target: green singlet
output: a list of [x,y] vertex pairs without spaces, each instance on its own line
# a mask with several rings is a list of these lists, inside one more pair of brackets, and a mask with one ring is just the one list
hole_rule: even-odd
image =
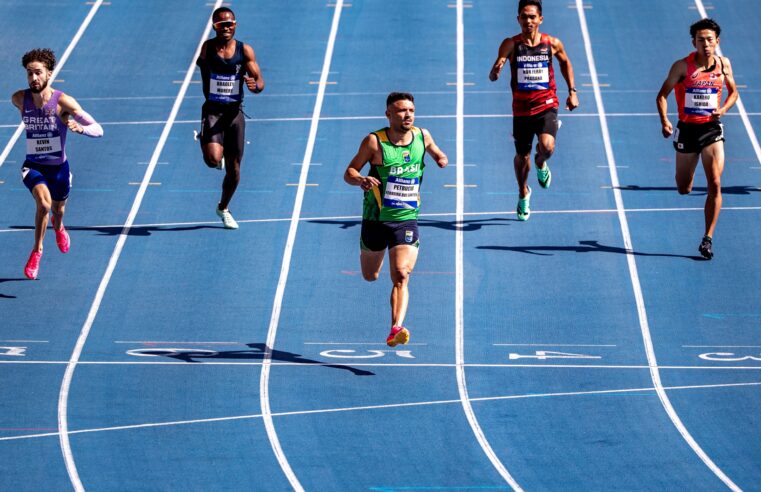
[[368,175],[376,178],[381,182],[380,187],[374,187],[364,194],[363,219],[374,221],[399,221],[414,220],[418,218],[420,203],[420,187],[425,166],[424,162],[425,146],[422,130],[416,127],[412,128],[413,138],[409,145],[403,146],[397,146],[390,142],[387,133],[388,127],[371,133],[377,138],[382,150],[383,160],[382,165],[372,165]]

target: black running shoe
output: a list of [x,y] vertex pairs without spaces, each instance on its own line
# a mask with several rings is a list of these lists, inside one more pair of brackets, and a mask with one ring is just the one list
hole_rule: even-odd
[[708,236],[704,236],[699,247],[699,251],[702,256],[708,260],[712,259],[713,255],[712,248],[712,239]]

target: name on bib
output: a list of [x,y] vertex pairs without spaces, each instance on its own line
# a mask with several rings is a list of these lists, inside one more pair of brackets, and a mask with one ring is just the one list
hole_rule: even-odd
[[210,74],[209,97],[209,101],[220,102],[238,102],[241,100],[240,91],[240,79],[239,75],[228,75],[214,74]]
[[404,178],[396,176],[389,176],[387,182],[383,199],[383,206],[386,207],[400,209],[415,209],[419,207],[419,190],[420,182],[419,178]]

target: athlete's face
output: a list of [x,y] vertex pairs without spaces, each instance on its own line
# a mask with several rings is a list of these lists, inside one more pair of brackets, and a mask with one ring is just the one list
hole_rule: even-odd
[[710,58],[714,54],[719,43],[719,39],[714,31],[709,29],[706,29],[697,31],[693,40],[693,45],[700,54]]
[[394,131],[403,132],[409,131],[413,127],[415,115],[415,107],[413,102],[408,100],[400,100],[393,103],[387,107],[386,114],[389,121],[389,125]]
[[527,5],[519,13],[517,19],[523,34],[532,34],[538,30],[538,27],[543,23],[543,17],[540,15],[538,7],[534,5]]
[[33,61],[28,63],[26,67],[28,84],[32,92],[39,93],[43,91],[48,85],[51,73],[42,62]]
[[222,38],[226,41],[233,39],[236,29],[236,21],[234,15],[230,12],[225,11],[216,16],[213,20],[213,27],[218,38]]

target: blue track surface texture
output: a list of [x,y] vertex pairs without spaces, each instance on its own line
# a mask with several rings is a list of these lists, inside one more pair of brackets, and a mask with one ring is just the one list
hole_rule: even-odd
[[[761,42],[761,14],[751,0],[684,1],[544,0],[544,31],[561,38],[573,64],[581,107],[573,112],[561,109],[551,189],[540,189],[532,170],[532,217],[526,222],[517,221],[508,69],[495,84],[487,79],[501,39],[518,33],[517,2],[492,0],[287,2],[268,0],[230,4],[238,20],[237,38],[254,45],[267,86],[261,95],[246,94],[247,133],[240,185],[230,207],[241,229],[226,231],[215,214],[223,173],[206,167],[192,132],[199,129],[202,90],[193,58],[214,7],[202,1],[0,2],[0,151],[9,145],[0,174],[0,490],[208,490],[421,491],[444,490],[761,490],[761,304],[756,289],[761,270],[756,248],[761,241],[760,153],[753,136],[761,124],[761,71],[750,51]],[[386,125],[384,101],[390,90],[414,93],[418,125],[429,129],[451,164],[442,170],[428,157],[422,199],[420,256],[410,282],[410,345],[387,348],[389,267],[374,284],[363,281],[358,260],[362,193],[344,183],[343,172],[365,135]],[[700,167],[690,196],[676,193],[673,144],[662,138],[654,98],[672,63],[691,51],[689,27],[704,9],[723,26],[721,47],[732,62],[743,105],[724,116],[726,164],[722,181],[724,202],[710,263],[698,256],[707,183]],[[31,47],[50,47],[61,57],[71,43],[73,48],[53,86],[74,96],[104,126],[105,137],[96,141],[71,134],[67,150],[75,181],[64,219],[72,239],[71,253],[60,255],[49,230],[39,280],[29,282],[21,273],[33,241],[34,202],[18,176],[25,150],[24,138],[13,140],[20,118],[9,97],[27,83],[19,59]],[[556,64],[559,97],[564,101],[567,89]],[[677,104],[668,100],[673,123]]]

